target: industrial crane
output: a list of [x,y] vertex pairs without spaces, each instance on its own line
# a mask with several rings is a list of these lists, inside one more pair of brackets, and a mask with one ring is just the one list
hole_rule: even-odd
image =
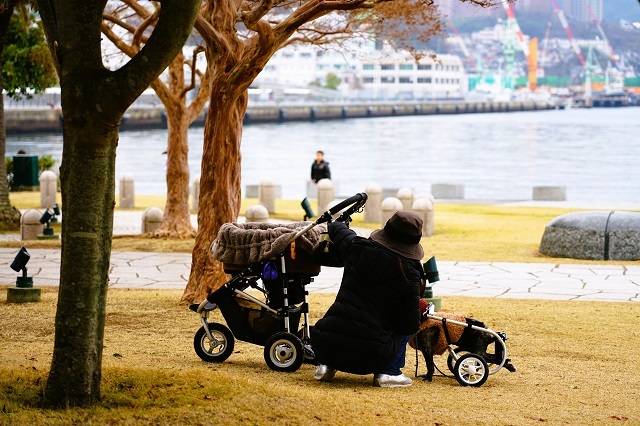
[[608,40],[607,36],[602,27],[601,22],[597,17],[591,7],[587,3],[587,7],[601,35],[603,40],[605,43],[608,50],[609,54],[611,60],[614,61],[616,60],[616,56],[613,50],[611,45]]
[[571,30],[565,17],[563,11],[559,7],[556,0],[551,0],[553,4],[556,13],[569,39],[572,48],[574,52],[578,57],[583,68],[585,66],[586,62],[583,55]]

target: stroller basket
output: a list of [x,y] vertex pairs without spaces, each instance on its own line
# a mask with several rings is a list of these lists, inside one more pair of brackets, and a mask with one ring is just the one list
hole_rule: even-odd
[[[217,299],[216,301],[229,327],[236,338],[240,340],[259,345],[264,346],[269,337],[276,333],[284,331],[284,318],[280,317],[276,317],[257,304],[249,300],[228,294],[225,294]],[[300,320],[301,312],[293,312],[289,314],[290,328],[293,330],[297,330]]]

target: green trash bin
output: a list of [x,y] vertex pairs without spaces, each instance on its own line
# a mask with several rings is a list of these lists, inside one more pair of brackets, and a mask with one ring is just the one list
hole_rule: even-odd
[[34,155],[15,155],[13,158],[13,181],[12,190],[35,190],[39,185],[39,177],[38,156]]

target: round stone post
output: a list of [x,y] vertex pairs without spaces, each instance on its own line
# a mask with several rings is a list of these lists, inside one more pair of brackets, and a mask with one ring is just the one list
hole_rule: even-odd
[[156,207],[149,207],[143,212],[142,219],[142,234],[150,233],[154,231],[160,227],[163,217],[163,211]]
[[256,204],[249,207],[245,214],[246,222],[269,222],[269,213],[266,207],[260,204]]
[[433,234],[434,230],[434,206],[429,198],[419,198],[414,201],[412,208],[413,211],[420,216],[423,220],[423,226],[422,233],[423,237],[429,237]]
[[402,210],[403,208],[402,202],[398,199],[394,197],[388,197],[383,200],[381,205],[382,209],[381,222],[383,227],[386,224],[387,220],[391,218],[396,212]]
[[382,204],[382,187],[375,183],[371,183],[364,189],[368,196],[367,202],[365,206],[364,213],[364,221],[372,223],[379,223],[382,218],[381,202]]
[[197,212],[199,207],[199,203],[200,181],[200,174],[193,179],[192,184],[192,210]]
[[37,236],[43,232],[44,226],[39,220],[42,215],[40,211],[34,209],[30,209],[25,212],[21,217],[21,240],[38,240]]
[[329,179],[321,179],[317,184],[318,213],[319,216],[326,211],[329,207],[329,203],[334,200],[334,190],[332,181]]
[[397,198],[401,201],[403,206],[402,210],[410,211],[412,207],[414,199],[414,193],[412,189],[406,188],[400,188],[397,193]]
[[134,176],[131,174],[123,174],[120,180],[119,195],[119,208],[127,208],[131,209],[135,207],[135,199],[134,180]]
[[276,209],[275,210],[276,192],[276,188],[275,184],[271,181],[267,180],[263,180],[259,186],[259,203],[265,207],[269,213],[275,213]]
[[40,199],[42,208],[52,208],[55,203],[56,205],[57,185],[57,178],[56,174],[52,171],[43,171],[39,178],[40,184]]

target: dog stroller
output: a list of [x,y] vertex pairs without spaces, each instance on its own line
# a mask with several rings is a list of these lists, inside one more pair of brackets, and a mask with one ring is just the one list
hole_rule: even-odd
[[[362,209],[367,197],[364,192],[344,200],[320,216],[316,221],[285,225],[262,223],[234,224],[224,224],[211,248],[216,259],[223,262],[225,272],[231,275],[231,279],[207,297],[202,303],[190,305],[190,309],[199,314],[202,326],[194,335],[194,350],[201,359],[208,362],[224,362],[233,352],[235,339],[263,346],[265,363],[274,371],[295,372],[305,360],[315,361],[311,347],[307,285],[320,273],[322,261],[313,252],[321,243],[323,229],[313,229],[318,225],[331,221],[333,216],[345,209],[340,218],[348,221],[353,213]],[[208,321],[209,314],[219,308],[227,325]],[[251,289],[261,292],[258,298],[246,292]],[[302,320],[302,328],[298,330]]]
[[[447,360],[447,366],[460,385],[478,387],[485,383],[489,376],[496,373],[503,367],[512,372],[517,371],[507,356],[507,350],[505,342],[507,337],[505,332],[496,332],[488,328],[480,321],[470,318],[465,318],[466,323],[449,318],[440,317],[436,314],[426,313],[428,319],[441,322],[447,344],[446,350],[449,354]],[[483,333],[484,341],[494,346],[493,353],[486,352],[486,344],[482,350],[477,349],[475,353],[467,342],[472,339],[471,333]],[[452,324],[464,328],[463,334],[457,342],[452,343],[447,324]]]

